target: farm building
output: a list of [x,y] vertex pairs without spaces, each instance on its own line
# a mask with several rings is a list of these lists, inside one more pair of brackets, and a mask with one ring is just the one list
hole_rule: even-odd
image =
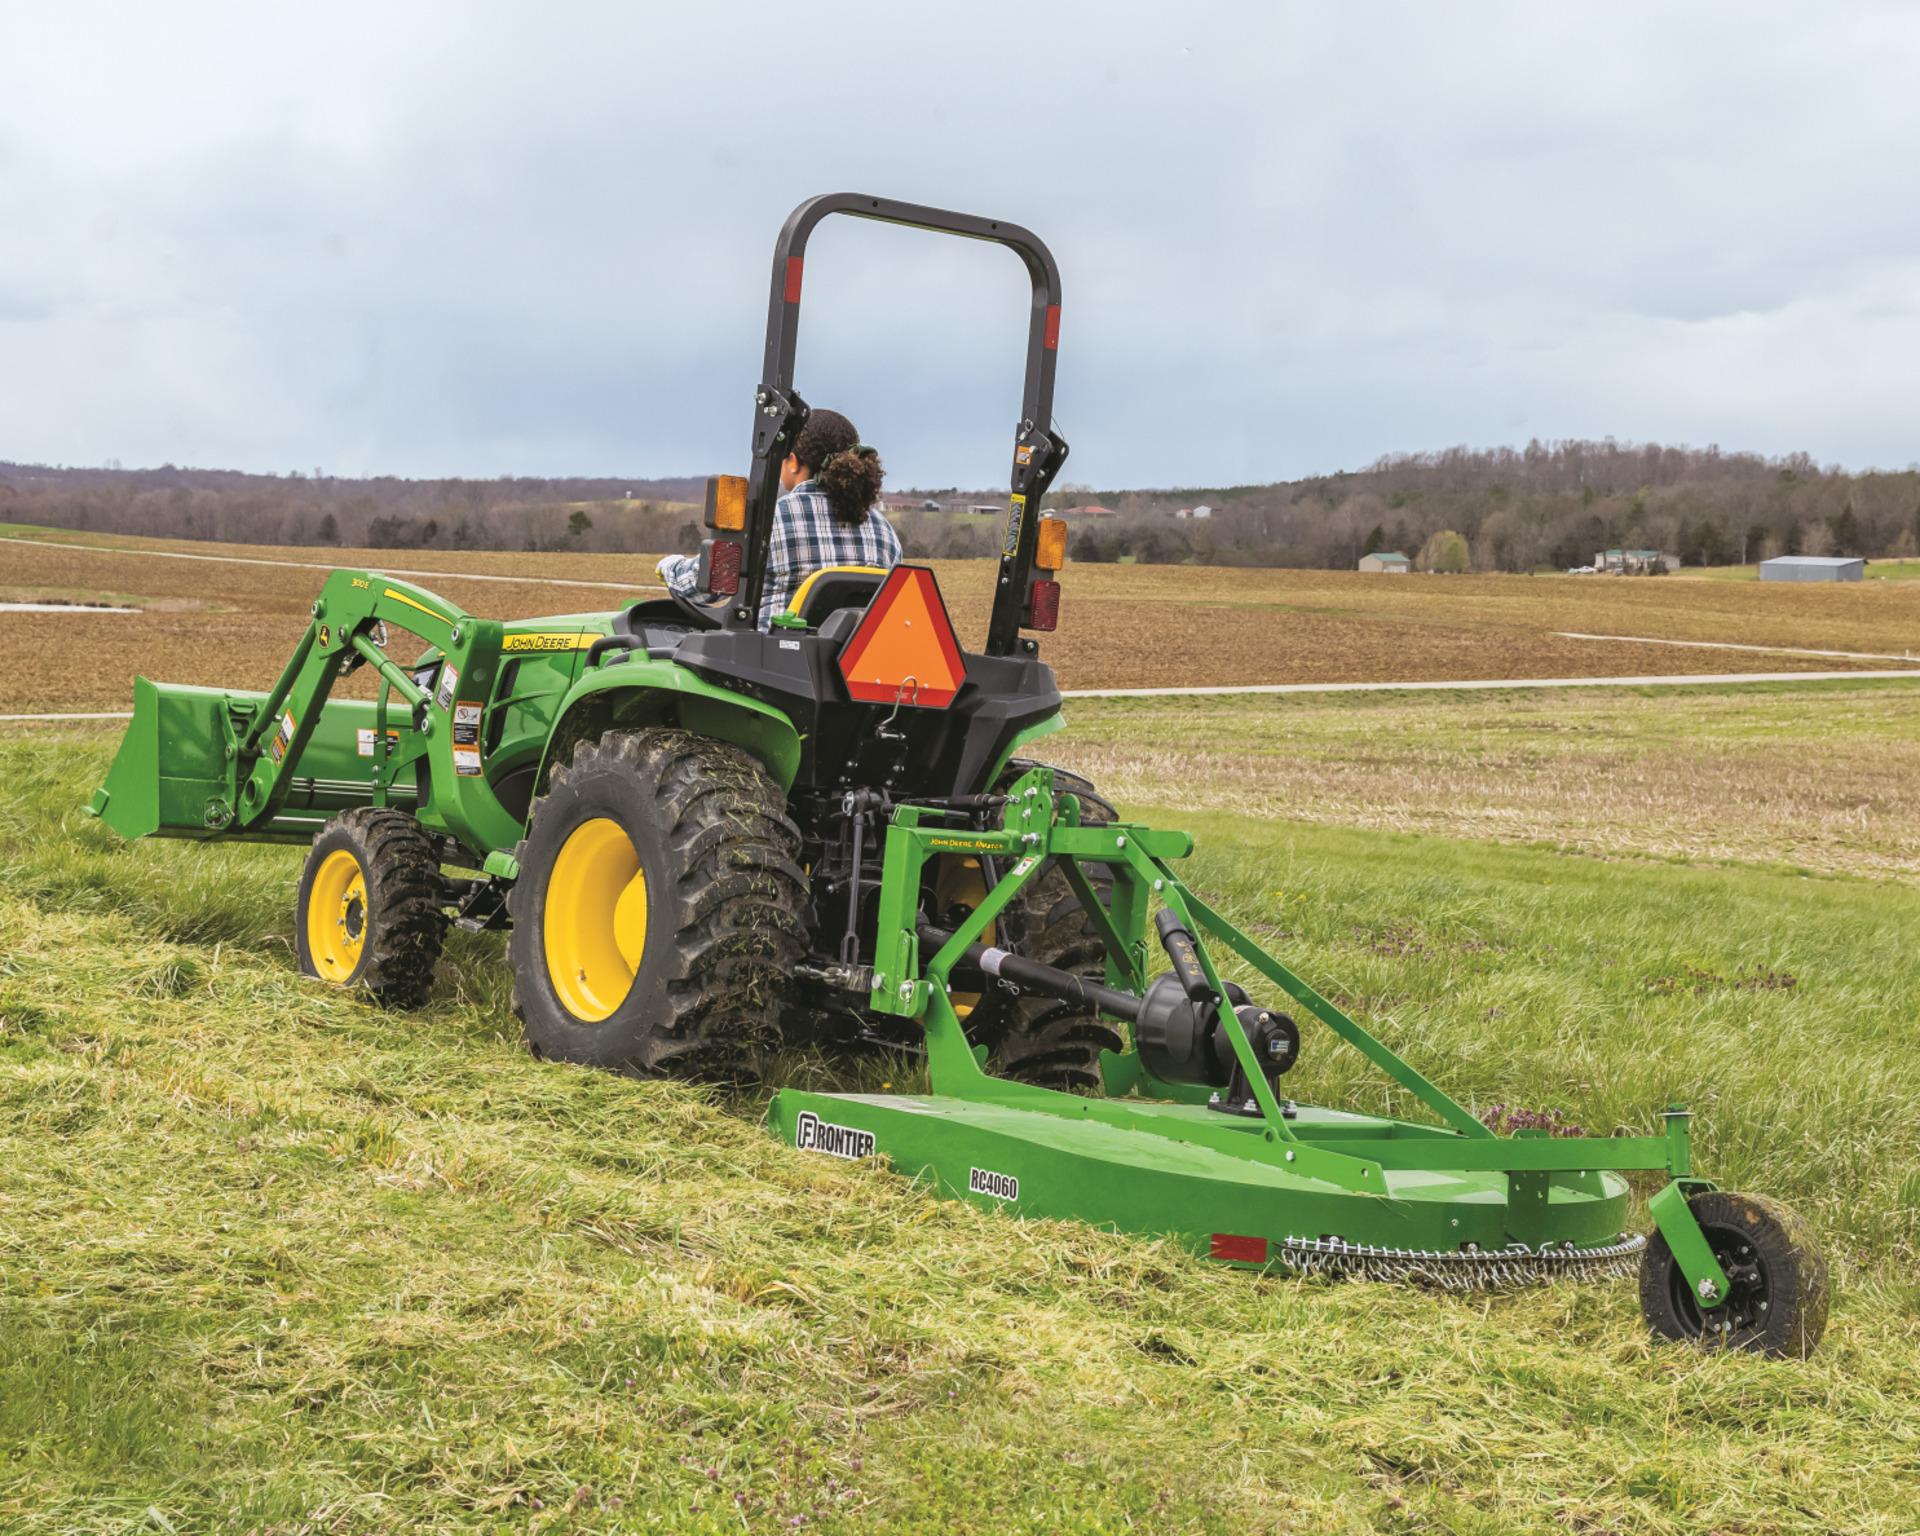
[[1198,519],[1202,520],[1210,519],[1214,510],[1206,504],[1197,506],[1180,508],[1175,511],[1176,519],[1185,520]]
[[1358,560],[1357,569],[1362,572],[1405,574],[1411,570],[1409,557],[1397,552],[1378,551],[1364,555]]
[[1111,517],[1117,515],[1114,510],[1095,504],[1064,508],[1064,515],[1071,517]]
[[1681,563],[1678,557],[1655,550],[1614,548],[1597,552],[1593,562],[1596,573],[1625,575],[1653,574],[1679,569]]
[[1762,581],[1785,582],[1830,582],[1862,580],[1864,561],[1859,557],[1802,556],[1778,556],[1760,563],[1759,576]]

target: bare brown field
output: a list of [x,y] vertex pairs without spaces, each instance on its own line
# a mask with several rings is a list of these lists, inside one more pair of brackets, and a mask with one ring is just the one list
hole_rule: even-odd
[[[1920,653],[1920,583],[1870,583],[1840,587],[1548,577],[1392,578],[1339,572],[1092,565],[1068,569],[1063,630],[1041,644],[1067,688],[1383,680],[1401,681],[1834,669],[1834,660],[1556,638],[1555,630],[1865,652]],[[136,672],[178,682],[265,687],[297,639],[322,570],[151,557],[157,552],[449,572],[423,580],[469,611],[505,618],[606,609],[620,602],[617,589],[551,586],[530,578],[651,583],[656,555],[525,554],[510,552],[325,550],[116,538],[48,530],[1,529],[87,549],[0,542],[0,583],[9,597],[111,598],[146,608],[137,615],[0,614],[0,713],[126,708]],[[993,575],[988,562],[934,562],[963,637],[983,630]],[[1869,671],[1898,663],[1860,662]]]

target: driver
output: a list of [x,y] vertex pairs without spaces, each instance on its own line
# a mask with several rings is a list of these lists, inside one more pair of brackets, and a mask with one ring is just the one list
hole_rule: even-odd
[[[902,558],[900,541],[878,505],[884,469],[875,450],[862,442],[848,418],[832,410],[814,410],[780,469],[781,495],[777,503],[769,551],[769,566],[757,626],[767,631],[773,616],[785,609],[798,585],[813,571],[830,566],[862,566],[889,569]],[[696,594],[699,562],[692,556],[674,555],[660,561],[657,570],[670,589],[683,597]]]

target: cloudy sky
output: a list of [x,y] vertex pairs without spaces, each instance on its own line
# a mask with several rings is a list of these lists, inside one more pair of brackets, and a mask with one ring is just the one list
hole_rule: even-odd
[[[1066,280],[1057,420],[1075,447],[1067,478],[1105,486],[1223,484],[1359,466],[1388,451],[1597,435],[1788,452],[1862,468],[1920,461],[1920,8],[1902,6],[1061,4],[409,4],[206,7],[11,0],[0,22],[0,459],[409,474],[701,474],[743,465],[774,233],[792,204],[819,190],[860,190],[1019,220],[1050,241]],[[902,485],[1000,480],[1019,397],[1025,274],[1007,252],[833,219],[810,249],[799,387],[854,417]]]

